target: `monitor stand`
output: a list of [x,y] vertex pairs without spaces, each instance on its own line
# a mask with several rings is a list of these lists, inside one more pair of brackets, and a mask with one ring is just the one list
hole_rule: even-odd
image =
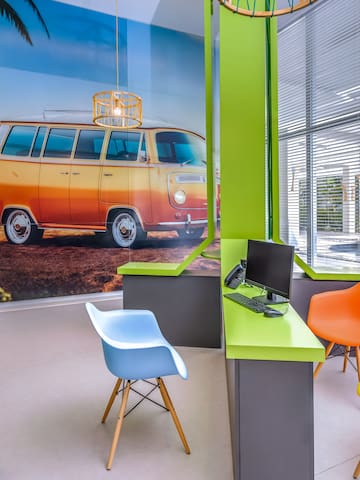
[[288,303],[289,300],[284,297],[281,296],[271,292],[267,292],[265,295],[261,295],[253,297],[256,300],[262,303],[272,305],[286,303]]

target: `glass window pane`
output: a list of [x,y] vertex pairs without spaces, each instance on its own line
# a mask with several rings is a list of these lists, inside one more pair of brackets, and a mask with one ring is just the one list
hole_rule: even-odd
[[139,146],[141,134],[133,132],[125,132],[120,131],[116,132],[112,132],[111,135],[108,147],[106,159],[111,160],[136,161],[138,157]]
[[44,157],[65,158],[70,158],[74,141],[76,130],[72,129],[52,128],[50,131],[45,150]]
[[4,155],[25,156],[29,155],[30,150],[36,130],[36,126],[14,126],[11,131],[6,141],[2,152]]
[[35,142],[32,152],[31,156],[34,157],[39,157],[41,152],[42,145],[44,140],[44,138],[46,131],[46,127],[40,127],[38,130],[38,131]]
[[144,161],[143,162],[147,161],[147,151],[145,137],[145,133],[143,136],[142,144],[141,142],[140,157],[140,161]]
[[280,212],[280,236],[284,241],[295,245],[299,256],[316,271],[323,273],[348,272],[360,273],[360,181],[360,57],[358,48],[360,40],[360,10],[358,0],[327,0],[287,25],[279,33],[279,148],[280,186],[279,208]]
[[159,161],[162,162],[171,163],[186,164],[200,166],[204,166],[206,159],[206,151],[205,140],[195,135],[186,132],[164,131],[156,134],[156,143]]
[[94,130],[81,130],[80,132],[74,157],[78,159],[92,159],[99,160],[102,146],[104,137],[104,131]]

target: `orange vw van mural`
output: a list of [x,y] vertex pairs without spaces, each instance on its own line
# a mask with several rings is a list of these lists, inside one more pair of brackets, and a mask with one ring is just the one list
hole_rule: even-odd
[[28,122],[4,122],[0,123],[0,217],[8,242],[15,244],[27,244],[39,241],[45,229],[85,229],[95,231],[115,247],[131,247],[147,237],[147,232],[176,230],[180,238],[200,238],[207,223],[205,144],[204,138],[193,132],[172,128],[141,128],[123,131],[82,124],[72,124]]

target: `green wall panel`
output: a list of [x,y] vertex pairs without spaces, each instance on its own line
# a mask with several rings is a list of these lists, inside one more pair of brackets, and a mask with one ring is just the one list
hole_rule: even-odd
[[249,18],[234,14],[225,8],[220,7],[220,157],[221,183],[221,238],[253,238],[262,239],[266,237],[266,187],[265,164],[265,110],[266,80],[265,21],[261,19]]

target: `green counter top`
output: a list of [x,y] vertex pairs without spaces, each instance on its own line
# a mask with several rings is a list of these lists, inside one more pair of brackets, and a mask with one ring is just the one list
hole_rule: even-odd
[[118,267],[117,272],[118,274],[129,275],[142,275],[165,276],[177,276],[181,273],[182,269],[181,270],[182,264],[180,263],[172,263],[150,262],[130,262]]
[[[271,307],[286,312],[283,317],[267,318],[261,313],[255,313],[229,299],[223,297],[223,306],[225,333],[226,357],[230,359],[243,359],[314,362],[325,361],[324,347],[293,308],[287,304],[276,305]],[[242,258],[246,258],[246,240],[222,240],[221,248],[222,272],[222,277]],[[260,289],[243,285],[236,290],[244,295],[251,297],[261,294]],[[231,288],[223,287],[222,294],[234,292]]]

